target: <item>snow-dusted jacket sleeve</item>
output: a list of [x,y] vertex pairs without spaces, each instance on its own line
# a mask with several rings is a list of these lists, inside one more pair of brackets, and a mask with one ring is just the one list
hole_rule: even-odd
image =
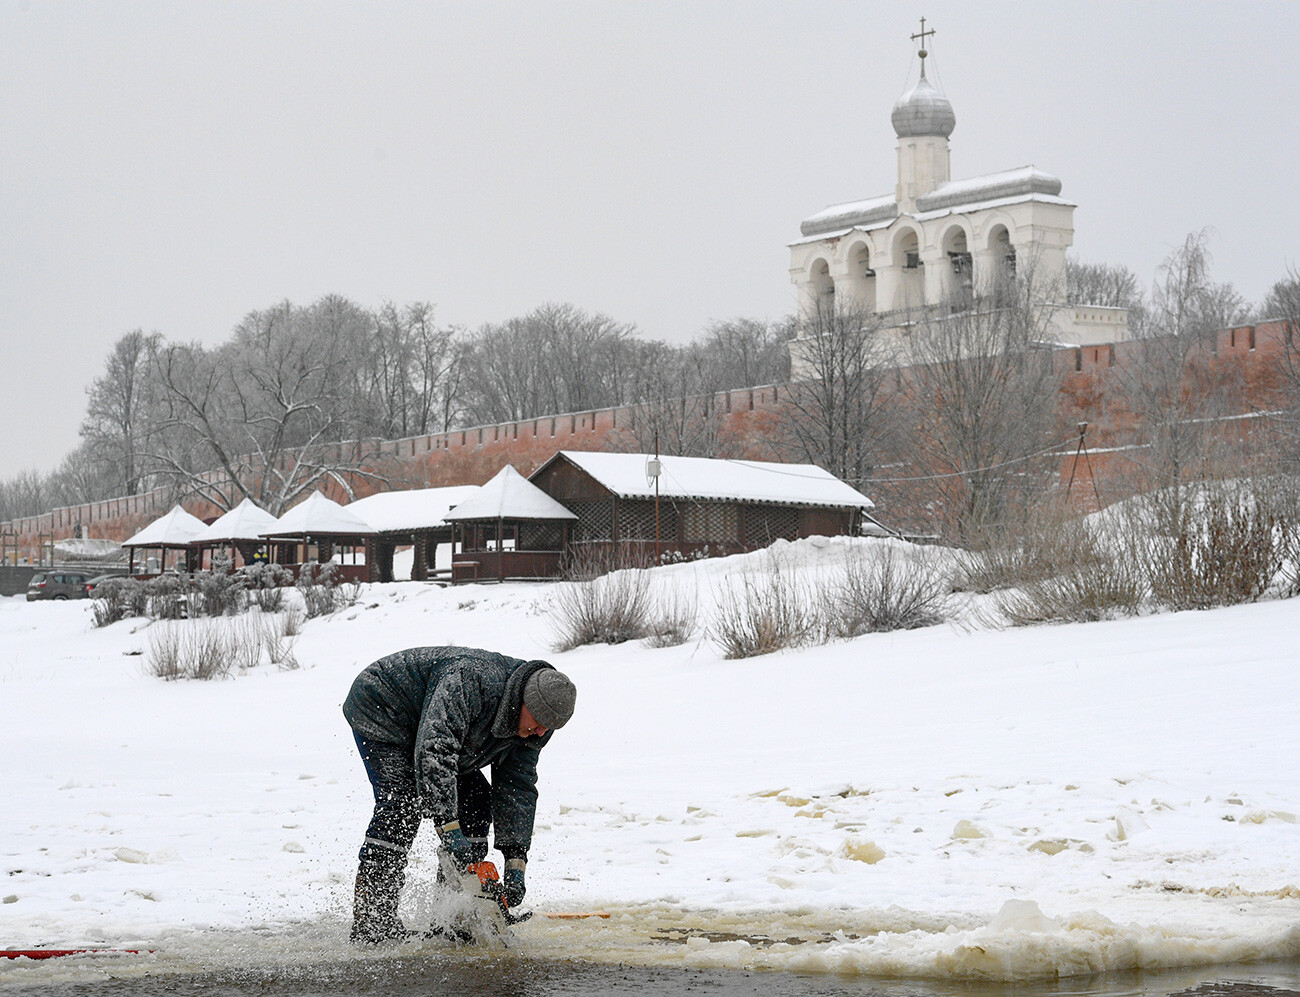
[[453,665],[444,672],[427,695],[417,733],[414,755],[417,787],[420,796],[422,816],[433,819],[438,827],[458,818],[458,760],[473,721],[482,711],[483,691],[472,670],[461,665]]
[[527,859],[533,833],[537,800],[537,764],[542,743],[527,743],[521,739],[505,758],[492,766],[492,807],[495,825],[495,844],[507,861],[514,858]]

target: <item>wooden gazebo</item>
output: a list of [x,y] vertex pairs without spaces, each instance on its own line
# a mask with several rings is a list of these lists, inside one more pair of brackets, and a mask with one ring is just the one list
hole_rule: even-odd
[[258,506],[249,498],[245,497],[241,502],[216,520],[195,537],[193,542],[197,549],[197,565],[202,568],[206,552],[210,563],[215,562],[217,550],[221,550],[229,553],[232,566],[252,563],[257,556],[257,552],[266,546],[263,533],[274,528],[278,522],[275,517]]
[[443,518],[456,525],[460,550],[452,555],[452,583],[465,581],[548,578],[557,576],[568,544],[569,526],[578,517],[527,480],[507,464],[499,473]]
[[205,523],[177,505],[167,513],[150,523],[121,545],[129,550],[128,573],[133,576],[137,574],[135,566],[136,551],[155,549],[161,552],[159,571],[165,571],[167,567],[167,551],[172,550],[185,552],[185,570],[194,570],[194,539],[207,528]]
[[[274,525],[261,533],[262,538],[277,544],[277,561],[297,573],[311,559],[310,554],[315,547],[315,560],[322,565],[331,561],[337,548],[354,550],[365,547],[374,534],[373,528],[359,516],[319,492],[313,492],[307,499],[281,516]],[[366,565],[341,563],[341,577],[348,581],[365,581],[369,579]]]

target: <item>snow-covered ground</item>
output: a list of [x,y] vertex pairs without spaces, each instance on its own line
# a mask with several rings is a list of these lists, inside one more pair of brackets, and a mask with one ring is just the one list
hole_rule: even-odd
[[[356,672],[375,658],[409,645],[466,644],[551,660],[578,684],[578,713],[542,754],[539,822],[529,866],[529,904],[540,912],[605,910],[609,919],[531,921],[516,929],[517,950],[530,956],[849,973],[1009,979],[1300,955],[1300,602],[1279,602],[1094,624],[1004,630],[945,625],[729,662],[706,637],[666,650],[630,644],[550,652],[553,584],[458,586],[399,583],[366,587],[357,606],[307,624],[293,652],[303,667],[287,672],[267,663],[220,682],[163,682],[144,673],[151,626],[140,618],[94,630],[88,604],[0,600],[0,947],[146,944],[177,965],[284,956],[288,936],[304,960],[339,951],[349,915],[355,856],[370,809],[369,788],[339,706]],[[727,575],[761,564],[764,554],[657,569],[660,579],[708,608]],[[418,840],[403,914],[417,923],[433,873],[433,832]],[[781,545],[786,562],[814,572],[841,556],[846,540]],[[0,985],[55,979],[48,965],[5,962]]]

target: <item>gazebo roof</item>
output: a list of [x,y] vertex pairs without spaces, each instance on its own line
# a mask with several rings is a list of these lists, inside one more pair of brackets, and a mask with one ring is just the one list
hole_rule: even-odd
[[341,536],[353,537],[371,535],[376,532],[370,524],[345,507],[316,490],[303,502],[289,510],[269,527],[260,532],[260,537]]
[[163,548],[188,548],[199,534],[206,529],[206,525],[200,520],[177,505],[167,513],[150,523],[123,543],[122,547]]
[[277,525],[277,519],[254,503],[250,498],[245,497],[241,502],[204,529],[194,540],[198,543],[216,543],[238,541],[260,541],[266,530],[273,528]]
[[443,517],[446,521],[503,520],[553,521],[560,520],[576,520],[577,516],[520,474],[508,463],[499,473]]
[[405,532],[451,526],[444,517],[452,509],[478,491],[480,486],[462,485],[377,493],[349,504],[347,509],[364,519],[377,532]]

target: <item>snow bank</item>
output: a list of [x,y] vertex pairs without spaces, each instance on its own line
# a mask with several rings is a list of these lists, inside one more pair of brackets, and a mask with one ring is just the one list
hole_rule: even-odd
[[[403,646],[462,642],[555,661],[579,686],[578,714],[545,750],[528,900],[539,912],[605,910],[609,919],[527,922],[510,954],[658,964],[1001,980],[1300,956],[1300,775],[1296,775],[1299,616],[1288,602],[1093,624],[993,632],[968,625],[886,634],[743,661],[725,661],[704,637],[678,648],[588,646],[559,656],[548,651],[551,584],[436,587],[402,582],[365,588],[359,605],[307,625],[293,652],[304,668],[281,672],[267,663],[223,682],[170,684],[145,676],[148,623],[133,619],[94,631],[87,604],[0,599],[0,777],[7,818],[0,846],[3,941],[8,947],[97,943],[160,949],[135,971],[277,957],[321,961],[344,937],[356,851],[369,813],[369,789],[338,707],[355,673],[375,658]],[[764,554],[657,569],[661,582],[694,593],[705,613],[729,573],[764,565]],[[810,574],[827,570],[856,541],[805,541],[778,547],[786,563]],[[423,831],[414,851],[404,915],[417,923],[434,874],[432,832]],[[0,985],[97,971],[0,964]]]

